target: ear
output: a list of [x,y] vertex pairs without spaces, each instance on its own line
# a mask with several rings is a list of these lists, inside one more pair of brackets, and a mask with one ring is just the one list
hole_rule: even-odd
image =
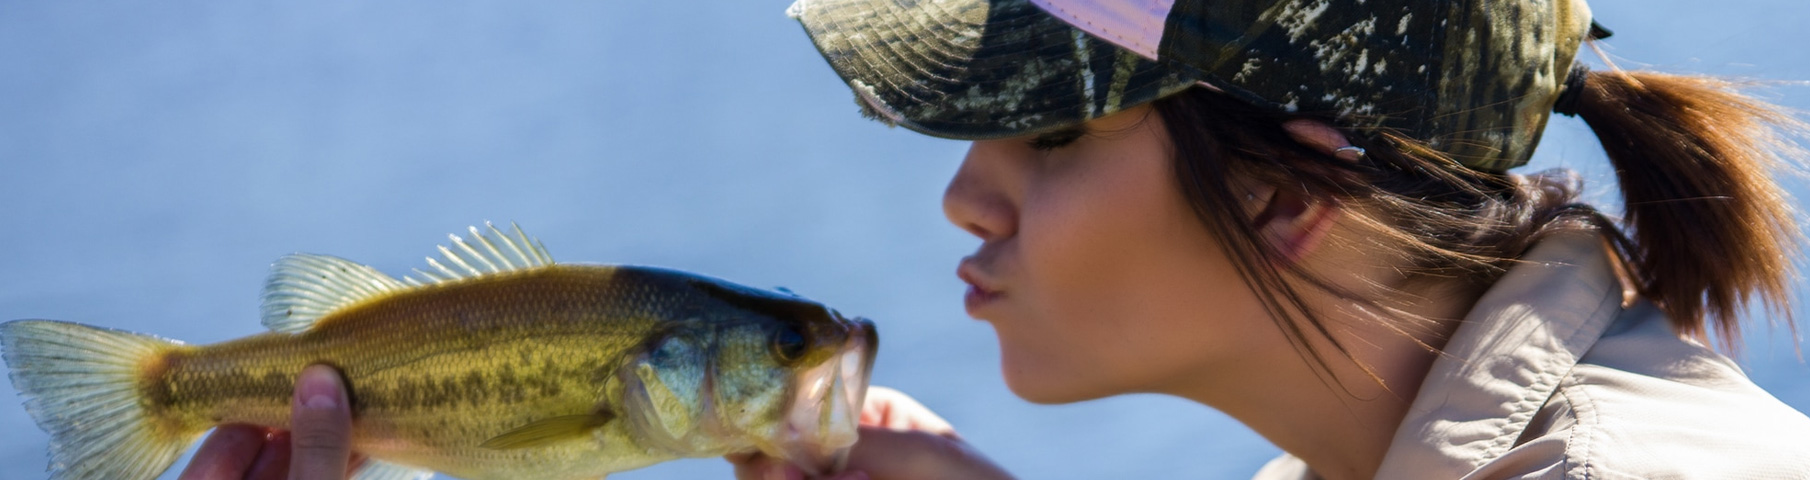
[[1337,204],[1330,199],[1314,197],[1307,192],[1275,187],[1260,212],[1252,218],[1252,226],[1257,230],[1259,237],[1278,253],[1286,264],[1296,263],[1316,249],[1337,218],[1339,211]]
[[[1261,198],[1255,191],[1268,190],[1267,200],[1261,203],[1261,210],[1253,216],[1252,226],[1257,229],[1259,236],[1280,254],[1285,263],[1294,264],[1316,249],[1337,218],[1340,210],[1336,202],[1326,198],[1316,197],[1304,190],[1293,190],[1286,188],[1266,187],[1261,189],[1252,189],[1254,197]],[[1320,121],[1303,119],[1285,122],[1283,126],[1292,138],[1306,146],[1347,161],[1358,162],[1363,155],[1362,150],[1353,148],[1344,134],[1331,125]]]

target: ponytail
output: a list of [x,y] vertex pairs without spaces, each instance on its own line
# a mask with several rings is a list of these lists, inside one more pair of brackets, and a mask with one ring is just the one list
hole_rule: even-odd
[[1618,245],[1641,294],[1664,311],[1678,333],[1705,340],[1710,323],[1726,349],[1739,344],[1737,314],[1757,296],[1771,310],[1791,318],[1786,297],[1798,241],[1801,237],[1786,195],[1770,173],[1786,164],[1783,153],[1795,150],[1783,133],[1802,128],[1802,124],[1773,106],[1736,92],[1733,83],[1715,78],[1617,71],[1584,73],[1567,88],[1581,87],[1565,110],[1574,110],[1596,133],[1614,166],[1625,201],[1624,225],[1633,238]]

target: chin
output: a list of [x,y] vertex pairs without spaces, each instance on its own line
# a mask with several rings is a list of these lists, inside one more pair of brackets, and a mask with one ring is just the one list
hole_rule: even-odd
[[1017,368],[1014,362],[1002,356],[1002,374],[1009,389],[1017,396],[1031,403],[1049,405],[1072,403],[1111,396],[1117,393],[1102,388],[1098,385],[1088,385],[1084,379],[1073,375],[1065,375],[1063,371],[1049,369],[1050,362],[1041,362],[1031,363],[1042,367]]

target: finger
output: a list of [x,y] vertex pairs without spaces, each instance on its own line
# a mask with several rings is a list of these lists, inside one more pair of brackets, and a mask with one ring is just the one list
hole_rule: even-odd
[[1345,135],[1334,127],[1323,122],[1312,120],[1291,120],[1283,124],[1284,129],[1297,141],[1321,152],[1347,161],[1356,162],[1360,160],[1363,154],[1361,149],[1356,149]]
[[884,478],[948,478],[942,468],[930,465],[945,463],[941,457],[950,449],[947,439],[924,432],[906,431],[863,427],[860,431],[860,440],[850,452],[848,463],[849,469],[872,472]]
[[803,471],[782,460],[775,459],[759,452],[750,453],[734,454],[723,457],[734,466],[735,477],[739,480],[801,480],[805,479]]
[[269,434],[263,448],[243,478],[247,480],[285,480],[289,474],[292,443],[290,433],[285,431],[277,431]]
[[735,478],[739,480],[759,480],[766,457],[758,453],[730,454],[724,457],[733,467]]
[[886,428],[894,430],[910,430],[925,431],[952,438],[959,438],[951,424],[915,399],[897,390],[878,386],[870,387],[862,415],[861,424]]
[[826,480],[870,480],[870,476],[863,471],[851,470],[827,478]]
[[760,467],[742,463],[732,463],[734,477],[738,480],[760,480]]
[[860,440],[850,454],[848,470],[863,472],[874,480],[893,480],[931,478],[1010,479],[1010,475],[962,441],[926,431],[902,431],[870,427],[861,427]]
[[215,429],[192,458],[179,478],[181,480],[238,480],[242,478],[249,467],[253,464],[265,442],[265,431],[258,427],[247,425],[224,425]]
[[314,365],[305,369],[298,378],[293,403],[291,441],[293,448],[290,473],[293,480],[338,480],[344,478],[349,464],[351,414],[340,376],[333,368],[323,365]]

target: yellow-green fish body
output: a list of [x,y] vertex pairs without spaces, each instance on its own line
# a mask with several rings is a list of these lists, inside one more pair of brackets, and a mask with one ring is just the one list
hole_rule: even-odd
[[0,326],[5,358],[35,418],[53,436],[51,478],[153,478],[201,433],[217,424],[244,423],[287,429],[295,376],[308,364],[337,366],[348,381],[354,416],[354,449],[376,460],[359,478],[419,478],[433,471],[470,479],[591,478],[682,457],[711,456],[758,450],[829,471],[854,439],[854,425],[877,340],[871,325],[795,296],[747,288],[708,277],[649,267],[556,264],[518,231],[516,240],[493,229],[498,243],[473,230],[478,246],[456,240],[430,281],[400,281],[346,260],[319,255],[290,255],[276,263],[265,295],[264,320],[273,332],[207,346],[189,346],[135,334],[51,321],[13,321]]

